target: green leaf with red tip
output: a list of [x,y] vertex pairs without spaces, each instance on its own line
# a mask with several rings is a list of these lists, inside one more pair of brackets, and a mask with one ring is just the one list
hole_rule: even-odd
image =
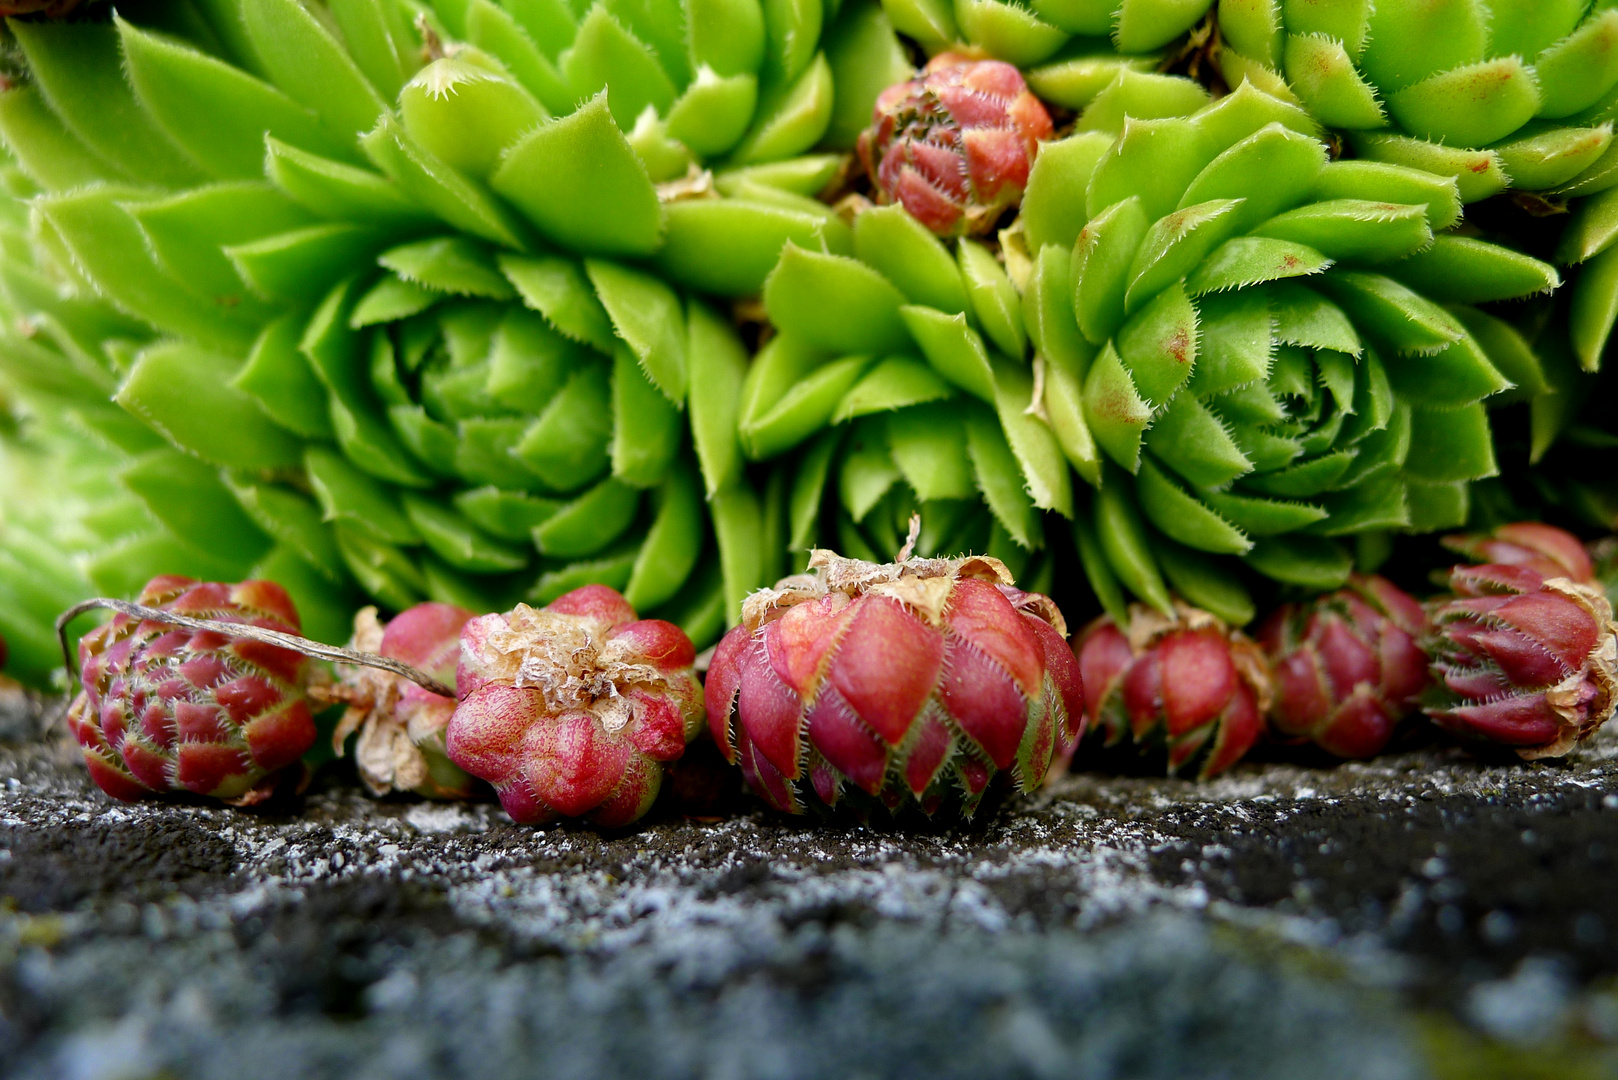
[[511,148],[491,180],[492,188],[509,200],[548,238],[586,254],[635,256],[654,254],[662,240],[664,212],[645,169],[609,115],[605,98],[598,95],[571,115],[540,126]]
[[1333,261],[1380,262],[1408,255],[1430,244],[1433,235],[1426,218],[1426,208],[1422,205],[1381,203],[1344,199],[1318,201],[1277,216],[1259,225],[1254,231],[1255,235],[1291,241],[1314,249]]
[[853,226],[854,253],[860,261],[874,268],[900,289],[911,304],[927,306],[948,314],[968,311],[968,298],[960,267],[937,237],[899,205],[871,208],[855,216]]
[[1194,296],[1247,288],[1264,283],[1319,274],[1332,265],[1332,260],[1313,248],[1300,243],[1257,236],[1229,239],[1211,252],[1185,281],[1185,290]]
[[1109,456],[1132,472],[1138,467],[1142,433],[1151,419],[1152,409],[1141,397],[1113,346],[1109,343],[1096,358],[1084,382],[1084,412],[1095,440]]
[[1287,38],[1283,63],[1286,76],[1291,87],[1312,114],[1331,127],[1353,129],[1372,129],[1384,126],[1387,120],[1375,91],[1363,78],[1342,41],[1329,35],[1292,32]]
[[1328,163],[1317,176],[1313,198],[1322,202],[1349,199],[1381,203],[1421,205],[1425,207],[1430,229],[1435,233],[1453,226],[1460,218],[1462,204],[1457,182],[1452,176],[1435,174],[1429,171],[1380,161],[1344,159]]
[[1164,406],[1190,376],[1196,364],[1198,345],[1197,312],[1180,285],[1176,284],[1163,290],[1124,324],[1115,337],[1117,353],[1139,394],[1154,407]]
[[1130,267],[1129,282],[1125,292],[1125,311],[1132,313],[1138,311],[1171,285],[1193,271],[1221,243],[1235,231],[1238,200],[1210,200],[1170,214],[1155,222],[1147,232]]
[[1401,166],[1455,179],[1461,202],[1470,203],[1492,196],[1506,189],[1510,180],[1497,153],[1487,149],[1467,149],[1400,135],[1386,134],[1356,134],[1349,139],[1358,156],[1372,161]]
[[689,383],[684,314],[679,296],[663,281],[644,272],[604,260],[586,259],[585,269],[600,301],[610,317],[617,336],[627,343],[652,383],[674,404],[683,405]]
[[790,244],[764,285],[763,300],[775,326],[817,346],[835,352],[891,353],[904,351],[910,340],[900,313],[906,297],[877,271],[851,258],[808,251]]
[[1074,246],[1069,276],[1074,286],[1074,307],[1077,323],[1084,336],[1097,346],[1107,341],[1125,320],[1125,294],[1130,278],[1130,269],[1150,224],[1139,198],[1131,197],[1109,207],[1091,219],[1081,231]]
[[1571,127],[1531,124],[1516,133],[1516,137],[1492,147],[1514,187],[1531,190],[1559,188],[1594,167],[1612,145],[1611,127]]

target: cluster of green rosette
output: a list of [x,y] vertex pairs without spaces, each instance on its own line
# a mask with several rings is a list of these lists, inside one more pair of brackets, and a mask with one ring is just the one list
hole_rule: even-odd
[[[1472,483],[1498,471],[1486,405],[1526,398],[1547,418],[1568,407],[1544,341],[1502,302],[1555,287],[1553,267],[1469,230],[1462,203],[1480,193],[1452,131],[1422,130],[1423,152],[1381,112],[1335,161],[1328,128],[1354,127],[1315,105],[1345,92],[1305,87],[1287,59],[1327,31],[1292,12],[1362,8],[1359,35],[1336,33],[1353,73],[1374,92],[1369,4],[1221,3],[1227,97],[1156,69],[1209,44],[1208,0],[500,0],[183,0],[148,21],[10,22],[27,77],[0,97],[0,136],[10,153],[0,374],[27,401],[34,441],[63,479],[41,505],[98,509],[0,518],[0,558],[51,565],[35,595],[1,598],[0,634],[38,643],[56,610],[88,591],[126,595],[159,571],[222,579],[267,575],[289,586],[313,636],[339,639],[361,594],[395,610],[427,597],[488,611],[602,581],[707,645],[738,615],[741,597],[798,565],[810,545],[886,562],[919,512],[921,554],[995,553],[1039,591],[1075,549],[1101,605],[1121,616],[1129,595],[1168,611],[1171,591],[1240,625],[1255,609],[1245,581],[1332,589],[1397,534],[1463,525]],[[847,156],[881,89],[914,73],[901,33],[930,53],[964,44],[1022,67],[1035,94],[1077,117],[1037,158],[1017,222],[994,238],[943,242],[898,208],[817,199],[847,187]],[[1595,193],[1611,130],[1568,112],[1491,136],[1495,167],[1545,177],[1551,159],[1601,148],[1546,190]],[[1557,68],[1541,47],[1536,84],[1550,101]],[[1579,6],[1572,33],[1607,24]]]

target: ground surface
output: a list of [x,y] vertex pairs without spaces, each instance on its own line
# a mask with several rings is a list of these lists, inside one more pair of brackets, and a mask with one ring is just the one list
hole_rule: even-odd
[[1246,764],[1214,784],[1077,774],[1037,798],[1010,801],[969,827],[905,830],[787,820],[740,802],[740,812],[704,822],[661,809],[647,827],[617,835],[512,826],[496,806],[368,800],[339,769],[325,771],[303,798],[255,814],[179,804],[115,805],[90,786],[71,748],[14,698],[0,707],[0,1071],[12,1076],[107,1080],[153,1077],[719,1077],[1212,1077],[1618,1077],[1618,737],[1558,765],[1484,765],[1455,750],[1431,747],[1361,765]]

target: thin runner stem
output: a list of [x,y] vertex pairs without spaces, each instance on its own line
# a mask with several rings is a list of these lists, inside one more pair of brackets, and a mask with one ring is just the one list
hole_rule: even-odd
[[197,618],[121,600],[105,598],[92,598],[75,605],[63,613],[56,621],[57,634],[68,669],[73,678],[82,682],[76,659],[68,644],[66,629],[69,623],[80,614],[97,609],[108,609],[141,619],[161,622],[194,630],[213,632],[229,637],[242,638],[292,650],[307,656],[334,662],[381,669],[411,680],[428,691],[455,700],[456,692],[425,673],[396,659],[318,642],[296,635],[247,624]]

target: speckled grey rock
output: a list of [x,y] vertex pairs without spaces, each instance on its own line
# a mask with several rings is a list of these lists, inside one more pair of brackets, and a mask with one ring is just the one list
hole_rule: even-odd
[[1618,972],[1618,913],[1611,900],[1618,846],[1618,761],[1605,741],[1565,765],[1483,765],[1454,750],[1427,748],[1362,766],[1245,765],[1213,784],[1076,774],[1035,798],[1007,803],[972,825],[918,829],[781,819],[745,802],[718,820],[687,820],[664,808],[644,828],[619,834],[512,826],[494,805],[374,801],[329,769],[303,797],[254,813],[178,803],[113,804],[87,783],[73,749],[49,733],[0,750],[0,1054],[7,1075],[117,1080],[145,1077],[631,1077],[636,1078],[1071,1077],[1391,1078],[1451,1075],[1434,1045],[1579,1055],[1580,1066],[1605,1074],[1618,1017],[1604,981]]

